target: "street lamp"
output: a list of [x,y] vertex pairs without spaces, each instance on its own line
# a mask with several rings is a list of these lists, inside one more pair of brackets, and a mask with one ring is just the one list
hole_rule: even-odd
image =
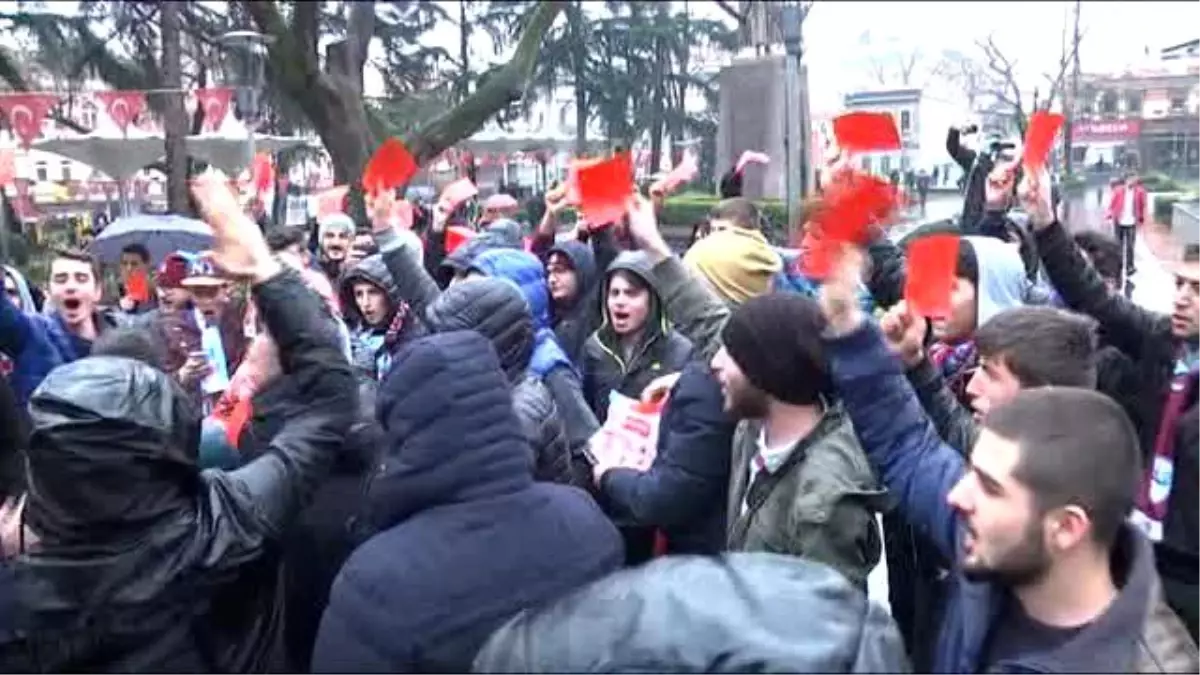
[[250,30],[235,30],[221,35],[217,41],[223,46],[221,64],[225,82],[235,89],[236,110],[247,129],[246,166],[251,167],[255,153],[254,130],[259,121],[260,111],[259,106],[265,84],[265,69],[268,56],[268,48],[273,41],[272,37]]
[[790,235],[801,224],[795,222],[798,217],[803,180],[801,176],[803,166],[801,157],[805,143],[802,125],[802,108],[800,98],[800,59],[802,51],[802,29],[804,10],[798,5],[790,3],[780,8],[779,21],[786,53],[785,62],[784,97],[785,129],[783,134],[785,154],[785,176],[787,215],[787,226]]

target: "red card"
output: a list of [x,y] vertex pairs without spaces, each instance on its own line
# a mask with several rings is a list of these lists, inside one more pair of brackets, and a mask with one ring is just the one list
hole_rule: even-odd
[[317,217],[322,218],[326,216],[338,213],[343,213],[345,200],[349,190],[349,186],[343,185],[330,188],[321,192],[316,195],[317,201]]
[[862,173],[847,173],[826,190],[823,208],[813,215],[813,220],[823,237],[839,242],[861,244],[868,240],[871,226],[890,217],[896,206],[898,198],[896,189],[886,180]]
[[914,239],[907,247],[907,273],[904,290],[905,301],[914,314],[931,318],[944,318],[951,313],[951,295],[956,281],[959,244],[959,236],[954,234],[934,234]]
[[839,148],[847,152],[864,152],[897,150],[901,148],[900,136],[893,117],[889,113],[866,112],[850,112],[833,119],[833,131]]
[[376,151],[362,171],[361,183],[366,194],[375,194],[405,185],[418,170],[417,164],[403,143],[394,137],[389,137]]
[[144,303],[148,302],[150,298],[149,283],[146,271],[141,269],[132,271],[125,281],[125,292],[128,297],[138,303]]
[[475,236],[475,231],[463,226],[450,226],[446,228],[444,248],[446,256],[452,253],[459,247]]
[[692,180],[698,172],[698,167],[695,157],[689,153],[684,156],[678,165],[650,187],[649,194],[668,194],[679,186]]
[[610,158],[584,166],[577,166],[575,174],[582,215],[591,223],[608,223],[619,222],[625,215],[629,198],[634,194],[633,171],[631,159],[629,153],[619,153]]
[[1044,111],[1036,111],[1031,115],[1024,140],[1023,155],[1023,162],[1028,170],[1035,172],[1045,166],[1047,160],[1055,138],[1065,119],[1063,115]]
[[463,177],[449,184],[444,188],[438,202],[444,205],[447,213],[454,211],[459,205],[478,194],[478,189],[469,178]]
[[252,416],[252,404],[250,398],[238,397],[233,400],[232,404],[220,412],[215,412],[214,417],[222,422],[225,428],[226,437],[230,445],[234,448],[238,448],[240,435]]
[[260,195],[271,190],[275,180],[274,169],[270,156],[265,153],[259,153],[254,156],[251,169],[252,181],[256,192]]

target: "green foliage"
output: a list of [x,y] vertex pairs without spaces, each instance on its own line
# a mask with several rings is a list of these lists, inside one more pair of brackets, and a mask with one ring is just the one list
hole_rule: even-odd
[[1154,199],[1153,216],[1153,220],[1157,223],[1169,226],[1172,221],[1173,208],[1176,203],[1181,201],[1181,197],[1174,195],[1167,195],[1157,195]]
[[[717,196],[697,193],[685,193],[667,198],[659,215],[660,224],[665,227],[690,229],[695,225],[706,221],[713,207],[720,201]],[[773,241],[782,241],[786,239],[786,206],[781,200],[765,199],[756,202],[769,225],[767,236]]]
[[1141,177],[1143,186],[1147,192],[1184,192],[1188,190],[1188,187],[1165,174],[1157,172],[1152,172]]

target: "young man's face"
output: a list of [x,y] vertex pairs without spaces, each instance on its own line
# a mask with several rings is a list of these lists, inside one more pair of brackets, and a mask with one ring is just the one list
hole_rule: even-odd
[[934,319],[932,323],[933,332],[935,339],[948,343],[956,343],[966,339],[973,335],[976,325],[977,314],[976,291],[975,285],[966,278],[957,277],[951,295],[951,311],[948,317]]
[[574,300],[578,292],[578,277],[569,260],[564,254],[555,252],[549,256],[546,267],[547,279],[547,286],[554,301],[559,304],[568,303]]
[[329,229],[322,234],[320,245],[325,256],[328,260],[339,261],[345,260],[352,242],[352,232],[345,230]]
[[714,356],[710,362],[710,369],[722,390],[724,411],[740,419],[755,419],[763,417],[767,413],[768,403],[768,395],[750,382],[740,367],[723,346]]
[[121,254],[119,263],[121,275],[123,279],[127,279],[133,274],[138,271],[145,272],[148,266],[148,262],[135,252],[126,251]]
[[380,287],[368,282],[358,282],[353,284],[353,293],[356,306],[366,323],[373,327],[379,327],[388,319],[389,309],[389,302],[386,294]]
[[1171,322],[1172,332],[1177,339],[1196,341],[1199,333],[1200,321],[1200,262],[1186,262],[1176,265],[1176,284]]
[[976,420],[982,420],[989,411],[1012,400],[1021,389],[1021,384],[1002,358],[986,357],[981,355],[978,366],[969,379],[966,392],[969,397]]
[[188,290],[194,305],[204,316],[207,321],[214,321],[219,319],[229,301],[229,297],[226,285],[222,283],[204,283],[189,286]]
[[51,263],[49,293],[58,311],[67,325],[77,325],[91,318],[101,295],[101,288],[92,266],[89,262],[64,258],[58,258]]
[[170,310],[180,310],[185,308],[191,296],[188,290],[182,287],[170,287],[156,286],[156,291],[159,305]]

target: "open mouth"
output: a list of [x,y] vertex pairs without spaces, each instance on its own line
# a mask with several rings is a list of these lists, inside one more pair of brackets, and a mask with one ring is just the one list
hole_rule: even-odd
[[614,311],[612,314],[612,318],[615,323],[626,323],[629,319],[629,315],[627,312],[619,311]]
[[73,312],[77,310],[81,307],[81,301],[76,298],[68,298],[64,299],[62,305],[65,310]]

